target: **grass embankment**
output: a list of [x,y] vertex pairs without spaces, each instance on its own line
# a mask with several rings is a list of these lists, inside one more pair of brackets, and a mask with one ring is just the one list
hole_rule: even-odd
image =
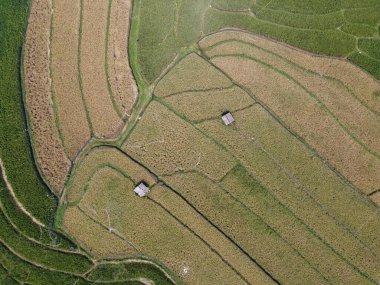
[[[315,53],[340,57],[348,57],[353,62],[380,80],[380,75],[375,66],[378,62],[373,58],[355,54],[357,41],[364,37],[377,37],[379,33],[379,18],[380,8],[377,2],[333,1],[271,1],[265,0],[253,2],[244,0],[236,1],[219,0],[215,1],[178,1],[172,0],[158,1],[150,0],[141,2],[141,15],[138,48],[138,62],[141,68],[141,72],[145,80],[151,83],[182,49],[190,46],[203,35],[228,27],[237,28],[264,35]],[[375,50],[371,47],[371,52]]]

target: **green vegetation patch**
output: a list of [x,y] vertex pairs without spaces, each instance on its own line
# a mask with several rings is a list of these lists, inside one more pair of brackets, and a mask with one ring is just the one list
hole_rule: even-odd
[[313,0],[257,0],[257,6],[262,7],[266,7],[272,9],[282,10],[291,12],[295,13],[310,14],[325,14],[341,10],[341,5],[340,1],[324,0],[317,0],[319,1]]
[[[347,21],[353,23],[364,24],[369,25],[375,27],[379,23],[380,17],[380,7],[376,8],[372,7],[370,8],[352,9],[344,10],[344,16]],[[360,1],[355,1],[358,2]]]
[[313,29],[333,29],[338,27],[344,23],[344,19],[342,13],[339,11],[324,15],[314,15],[293,13],[279,10],[263,9],[258,12],[256,16],[260,19],[271,22],[296,28]]
[[25,0],[15,1],[9,0],[5,0],[1,2],[0,17],[0,24],[1,28],[0,33],[0,71],[1,75],[0,80],[0,157],[3,161],[6,169],[8,178],[13,187],[17,197],[27,210],[43,223],[48,224],[57,203],[54,196],[43,182],[36,168],[32,154],[23,105],[20,69],[21,63],[23,35],[25,30],[27,17],[29,9],[29,1]]
[[359,39],[358,42],[358,46],[360,50],[364,52],[371,57],[380,61],[380,39]]
[[102,264],[97,266],[91,273],[88,277],[89,280],[99,282],[107,282],[112,281],[119,282],[127,280],[142,278],[147,279],[154,280],[156,285],[168,285],[174,283],[164,275],[160,269],[155,266],[148,263],[126,262],[127,263],[113,264]]
[[212,5],[220,9],[222,9],[232,11],[237,11],[246,10],[250,8],[252,4],[252,1],[250,0],[232,0],[234,1],[228,0],[213,0],[212,3]]
[[376,35],[377,33],[377,29],[374,27],[369,26],[367,25],[359,24],[345,23],[340,29],[345,32],[353,35],[359,37],[371,37]]
[[365,54],[357,52],[355,52],[348,57],[349,60],[360,67],[361,67],[368,72],[374,76],[375,78],[380,79],[380,67],[379,69],[380,64],[380,60],[375,60],[377,59],[372,58]]
[[209,33],[227,26],[241,29],[265,35],[280,41],[282,41],[314,53],[336,56],[344,56],[350,53],[355,48],[356,42],[355,37],[349,35],[337,30],[312,30],[298,29],[261,21],[249,15],[233,14],[215,10],[210,10],[206,13],[205,24],[205,33]]

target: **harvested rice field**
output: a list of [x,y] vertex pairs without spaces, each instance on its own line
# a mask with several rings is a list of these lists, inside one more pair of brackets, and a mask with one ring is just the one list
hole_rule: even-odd
[[229,0],[3,0],[0,11],[0,95],[0,284],[57,285],[121,284],[142,285],[348,285],[377,285],[380,281],[380,85],[380,2],[376,0],[309,1]]

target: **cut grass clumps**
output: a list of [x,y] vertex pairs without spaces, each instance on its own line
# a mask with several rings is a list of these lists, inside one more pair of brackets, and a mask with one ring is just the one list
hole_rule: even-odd
[[163,97],[187,91],[198,91],[212,89],[231,87],[232,83],[228,78],[198,55],[193,53],[184,58],[163,77],[155,87],[154,92],[156,96]]

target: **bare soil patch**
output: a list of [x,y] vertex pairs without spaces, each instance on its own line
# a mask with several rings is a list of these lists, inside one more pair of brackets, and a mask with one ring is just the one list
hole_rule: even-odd
[[55,119],[51,94],[51,84],[49,66],[49,50],[50,22],[52,9],[50,0],[37,0],[32,3],[28,27],[25,40],[23,69],[24,75],[25,100],[34,148],[37,164],[43,176],[53,192],[57,194],[62,190],[66,174],[70,165],[70,161],[66,157],[63,146],[58,133]]
[[59,119],[60,127],[64,140],[64,145],[70,159],[72,159],[79,150],[90,138],[90,131],[86,116],[85,108],[82,101],[79,82],[78,59],[78,43],[80,19],[80,2],[75,0],[59,1],[54,0],[53,23],[51,41],[51,63],[53,86],[53,94],[56,104],[56,109]]

